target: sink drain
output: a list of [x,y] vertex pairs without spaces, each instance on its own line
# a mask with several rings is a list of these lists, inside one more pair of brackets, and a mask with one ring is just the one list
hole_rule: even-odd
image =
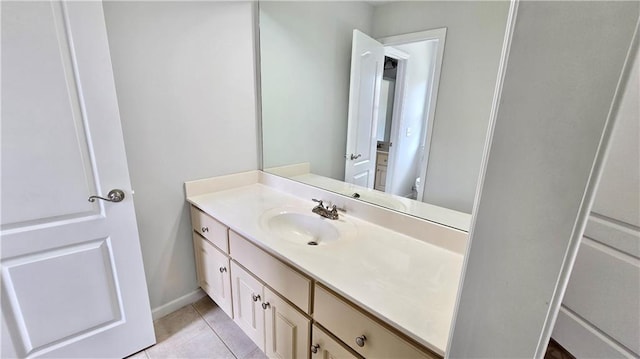
[[310,241],[306,244],[314,246],[318,245],[319,244],[315,241]]

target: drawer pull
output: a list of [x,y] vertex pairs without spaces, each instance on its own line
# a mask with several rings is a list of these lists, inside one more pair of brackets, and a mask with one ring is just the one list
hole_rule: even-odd
[[313,354],[319,353],[318,352],[319,347],[320,349],[320,345],[316,344],[312,345],[311,344],[311,349],[310,349]]
[[252,298],[254,302],[256,302],[261,299],[260,295],[252,294]]
[[366,339],[366,336],[364,335],[362,335],[358,337],[357,336],[355,340],[357,345],[360,347],[364,347]]
[[220,267],[219,269],[220,273],[222,273],[227,272],[227,268],[225,267]]
[[205,226],[206,227],[202,227],[201,230],[203,233],[208,232],[209,230],[209,228]]
[[266,310],[270,307],[270,303],[269,302],[265,302],[261,304],[263,309]]

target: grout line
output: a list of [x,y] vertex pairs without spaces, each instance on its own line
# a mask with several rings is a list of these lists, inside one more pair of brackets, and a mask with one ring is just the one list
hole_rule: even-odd
[[220,340],[226,348],[227,348],[234,358],[238,359],[242,359],[243,358],[239,358],[236,354],[220,336],[218,332],[213,328],[203,315],[195,306],[195,305],[191,304],[191,305],[196,312],[203,320],[206,324],[212,331]]

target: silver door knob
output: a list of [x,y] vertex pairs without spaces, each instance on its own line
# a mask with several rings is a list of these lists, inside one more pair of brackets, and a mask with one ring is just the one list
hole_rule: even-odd
[[261,304],[262,308],[265,310],[269,308],[270,307],[270,303],[269,302],[265,302]]
[[201,230],[203,233],[207,232],[209,231],[208,227],[202,227]]
[[314,354],[318,353],[318,349],[320,348],[320,345],[316,344],[312,345],[311,346],[311,352]]
[[225,267],[220,267],[219,269],[220,273],[223,273],[227,271],[227,268]]
[[121,202],[125,197],[125,192],[119,189],[113,189],[107,194],[107,198],[95,195],[90,196],[88,199],[89,202],[95,202],[96,199],[99,199],[111,202]]
[[365,335],[360,335],[362,336],[356,337],[356,344],[360,347],[364,347],[366,339]]
[[352,160],[353,160],[357,159],[363,155],[360,154],[356,154],[358,155],[352,154],[347,154],[346,153],[345,158]]
[[252,294],[252,299],[255,303],[256,302],[261,299],[260,295]]

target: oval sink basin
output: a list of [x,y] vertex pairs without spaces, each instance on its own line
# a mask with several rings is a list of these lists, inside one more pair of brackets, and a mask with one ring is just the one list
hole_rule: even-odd
[[272,233],[280,238],[302,244],[315,245],[323,245],[353,236],[355,229],[353,223],[347,221],[343,218],[336,220],[332,220],[321,217],[310,210],[307,214],[304,210],[286,208],[288,209],[275,209],[265,212],[261,217],[261,226],[266,230]]

